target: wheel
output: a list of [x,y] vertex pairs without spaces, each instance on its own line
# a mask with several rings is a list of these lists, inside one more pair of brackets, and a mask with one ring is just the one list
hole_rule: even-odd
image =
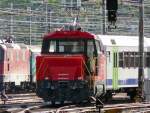
[[51,103],[54,107],[55,104],[55,100],[52,100]]
[[98,97],[98,100],[99,98],[102,102],[107,103],[111,101],[112,99],[112,93],[113,92],[109,91],[107,92],[102,96]]
[[136,100],[137,93],[136,89],[130,89],[127,93],[128,96],[130,96],[130,100],[131,102],[135,102]]
[[106,102],[110,102],[112,100],[112,96],[113,96],[111,91],[108,91],[105,96],[105,100]]

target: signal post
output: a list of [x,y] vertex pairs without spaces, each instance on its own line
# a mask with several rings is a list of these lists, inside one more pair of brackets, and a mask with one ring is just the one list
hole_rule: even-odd
[[143,70],[144,64],[144,32],[143,17],[144,13],[143,12],[143,0],[139,0],[139,63],[138,78],[138,84],[139,88],[137,96],[139,97],[140,101],[143,101],[144,97],[144,68]]

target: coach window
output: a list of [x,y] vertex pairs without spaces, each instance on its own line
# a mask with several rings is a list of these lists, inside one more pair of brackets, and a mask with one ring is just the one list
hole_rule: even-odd
[[129,62],[130,64],[129,59],[129,52],[124,52],[124,59],[125,67],[129,67]]
[[146,52],[145,59],[145,65],[146,67],[150,67],[150,52]]
[[130,66],[133,67],[134,67],[134,61],[135,57],[134,56],[134,52],[131,52],[130,55],[130,62],[131,60]]
[[134,63],[135,67],[138,67],[139,65],[139,56],[138,52],[133,53],[136,55],[134,55],[135,57],[134,62],[135,64]]
[[124,52],[124,66],[127,67],[128,61],[128,59],[127,52]]
[[129,54],[128,59],[129,57],[129,62],[128,67],[132,67],[132,66],[134,62],[132,60],[133,55],[132,57],[132,52],[127,53]]
[[136,64],[137,66],[136,62],[138,61],[135,61],[136,57],[135,52],[124,52],[124,57],[125,67],[131,68],[129,67],[135,67]]
[[119,52],[119,67],[124,67],[123,62],[123,52]]
[[128,68],[132,67],[131,66],[131,52],[128,52]]
[[131,66],[135,68],[136,67],[135,64],[135,57],[136,59],[135,54],[137,52],[132,52],[132,58],[131,58],[133,65]]

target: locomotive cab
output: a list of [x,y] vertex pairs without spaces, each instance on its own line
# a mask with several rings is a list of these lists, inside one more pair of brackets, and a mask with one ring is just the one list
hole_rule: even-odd
[[54,33],[46,36],[45,36],[43,40],[41,55],[37,57],[37,72],[36,76],[37,78],[37,95],[41,97],[45,100],[48,100],[53,102],[57,101],[64,102],[65,100],[70,101],[76,102],[80,102],[84,100],[87,100],[89,96],[93,95],[95,93],[93,93],[95,85],[95,76],[98,76],[98,70],[97,68],[99,63],[98,62],[98,52],[97,47],[94,36],[86,32],[76,31],[58,31]]
[[[67,39],[47,40],[47,39],[43,41],[42,52],[42,54],[47,55],[65,56],[67,57],[68,56],[73,56],[71,57],[79,55],[80,56],[84,59],[84,62],[87,66],[87,70],[91,72],[95,71],[92,68],[92,59],[95,57],[97,57],[97,52],[95,42],[95,40],[93,39],[86,40],[78,39],[71,40]],[[89,74],[88,72],[87,74]]]

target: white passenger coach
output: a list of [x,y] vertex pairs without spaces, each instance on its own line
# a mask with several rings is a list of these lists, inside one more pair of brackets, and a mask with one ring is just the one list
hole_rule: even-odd
[[[97,39],[102,43],[106,51],[107,60],[106,79],[106,90],[112,90],[121,89],[125,89],[126,92],[130,94],[131,93],[136,90],[136,89],[138,86],[138,75],[139,57],[139,43],[139,37],[137,36],[124,36],[106,35],[97,35]],[[144,62],[143,60],[144,66],[144,73],[145,79],[149,79],[150,77],[150,39],[145,37],[144,38]]]

